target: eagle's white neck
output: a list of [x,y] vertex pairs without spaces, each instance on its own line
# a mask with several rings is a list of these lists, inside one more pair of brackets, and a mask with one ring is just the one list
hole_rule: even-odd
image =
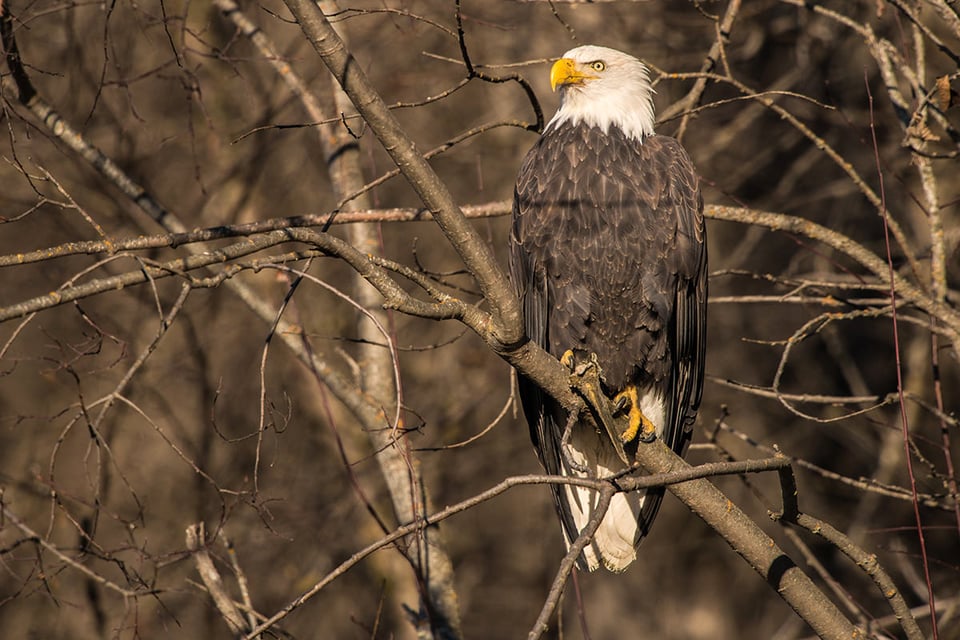
[[620,129],[629,138],[642,142],[643,138],[654,134],[655,115],[653,100],[654,91],[650,84],[645,67],[639,66],[643,73],[632,73],[626,83],[616,83],[597,80],[586,85],[569,85],[562,88],[560,107],[547,125],[547,129],[566,123],[575,125],[581,123],[599,128],[605,133],[609,132],[611,125]]

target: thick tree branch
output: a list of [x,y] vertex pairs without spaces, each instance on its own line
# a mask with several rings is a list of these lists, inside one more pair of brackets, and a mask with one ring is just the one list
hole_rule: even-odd
[[787,466],[781,469],[779,473],[781,482],[783,509],[781,513],[771,515],[776,520],[780,520],[799,526],[828,541],[855,563],[862,571],[872,578],[880,591],[889,602],[892,609],[907,636],[911,640],[922,640],[924,636],[919,627],[900,591],[880,565],[875,555],[867,553],[841,532],[828,523],[800,512],[798,502],[798,493],[794,475],[791,467]]
[[494,322],[489,331],[490,337],[503,346],[515,345],[524,340],[519,305],[503,271],[499,267],[490,250],[465,219],[452,195],[406,134],[317,5],[310,0],[285,0],[311,44],[343,88],[378,139],[430,211],[479,284],[486,300],[492,305]]
[[[750,564],[785,601],[824,639],[847,640],[864,637],[811,580],[776,544],[760,527],[705,478],[668,486],[669,490],[727,541],[734,550]],[[642,442],[637,449],[637,461],[652,474],[676,472],[690,466],[658,440],[648,444]]]

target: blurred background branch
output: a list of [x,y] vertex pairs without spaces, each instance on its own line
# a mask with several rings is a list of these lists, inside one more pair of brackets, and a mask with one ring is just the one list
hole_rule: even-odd
[[[957,182],[960,18],[949,2],[861,1],[823,5],[786,0],[662,3],[325,3],[289,2],[119,5],[108,8],[3,1],[2,162],[0,172],[0,628],[52,638],[144,637],[175,627],[185,636],[222,637],[263,632],[306,637],[515,637],[534,629],[546,637],[742,637],[803,638],[811,629],[706,526],[669,500],[635,567],[623,575],[579,574],[577,597],[559,598],[566,576],[563,545],[547,490],[486,492],[492,484],[539,470],[517,414],[503,409],[515,364],[573,403],[562,368],[519,340],[516,303],[502,273],[513,178],[534,131],[556,104],[547,84],[548,61],[577,44],[595,42],[634,52],[654,68],[661,132],[682,137],[704,179],[711,238],[710,373],[691,463],[741,462],[779,450],[792,462],[803,511],[785,509],[786,530],[767,518],[782,489],[771,473],[710,480],[755,528],[811,579],[801,597],[828,598],[865,635],[948,637],[955,625],[960,515],[956,478],[960,334],[960,186]],[[196,561],[205,541],[184,542],[183,530],[203,522],[211,542],[228,530],[245,570],[210,552],[213,573],[234,572],[215,589],[237,612],[227,621],[211,600],[196,597]],[[883,222],[894,240],[887,256]]]

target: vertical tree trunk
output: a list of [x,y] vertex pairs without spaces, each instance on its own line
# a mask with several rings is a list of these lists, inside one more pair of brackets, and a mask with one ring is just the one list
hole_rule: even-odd
[[[367,434],[388,488],[396,516],[400,524],[407,524],[427,513],[428,495],[421,478],[419,462],[410,450],[403,432],[402,416],[399,424],[393,424],[399,402],[394,364],[395,355],[391,345],[383,346],[386,338],[368,317],[361,315],[358,319],[358,357],[362,391],[382,406],[384,429],[372,430]],[[422,638],[461,638],[460,623],[451,562],[443,548],[438,528],[432,527],[407,539],[403,550],[414,570],[421,597],[420,610],[416,619],[417,635]],[[338,201],[359,190],[365,183],[361,165],[359,141],[340,123],[322,126],[321,134],[329,172]],[[383,327],[389,327],[390,319],[382,306],[382,296],[358,274],[354,279],[353,298]],[[350,243],[362,252],[373,255],[382,253],[378,224],[349,224],[348,231]],[[330,75],[335,113],[349,115],[355,112],[351,102],[334,78]],[[372,208],[368,194],[363,194],[343,205],[342,211],[362,210]],[[340,10],[335,0],[322,0],[318,5],[328,16]]]

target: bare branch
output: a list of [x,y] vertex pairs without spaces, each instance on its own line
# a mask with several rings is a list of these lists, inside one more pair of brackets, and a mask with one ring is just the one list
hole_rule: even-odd
[[588,521],[568,550],[561,562],[544,604],[537,619],[528,635],[528,640],[538,640],[548,628],[548,622],[558,605],[568,578],[575,565],[580,554],[592,538],[607,512],[612,498],[616,491],[612,483],[600,490],[595,509]]
[[[707,480],[701,479],[669,486],[668,489],[727,541],[735,551],[749,563],[767,582],[821,637],[838,640],[861,637],[859,632],[780,548],[748,517]],[[659,440],[652,443],[641,443],[637,451],[637,461],[652,474],[671,473],[689,466]]]
[[480,285],[484,295],[495,311],[495,323],[491,330],[492,336],[503,345],[514,345],[523,340],[518,303],[503,272],[498,266],[488,248],[466,221],[449,191],[404,132],[379,95],[375,92],[364,74],[318,7],[307,0],[284,0],[295,16],[308,39],[412,186],[432,213],[448,238]]
[[127,589],[104,577],[91,570],[82,563],[68,555],[46,540],[30,527],[5,505],[0,502],[0,513],[3,519],[10,522],[32,541],[67,565],[83,574],[92,581],[124,597],[135,598],[156,593],[152,590],[144,590],[140,591]]
[[888,575],[879,564],[875,555],[867,553],[855,544],[846,536],[827,523],[800,512],[797,499],[798,492],[792,469],[788,466],[780,469],[779,475],[781,480],[783,507],[782,513],[771,515],[776,520],[783,520],[800,526],[832,543],[875,581],[882,594],[888,600],[904,631],[910,640],[920,640],[924,637],[900,592]]
[[186,530],[186,546],[193,554],[197,569],[208,592],[213,599],[221,615],[233,634],[240,637],[248,630],[247,624],[240,612],[234,604],[232,599],[226,592],[222,579],[211,558],[206,548],[205,533],[203,522],[189,526]]
[[[628,483],[630,490],[668,485],[675,482],[684,482],[714,476],[743,473],[746,467],[755,467],[759,470],[775,470],[788,463],[781,458],[771,460],[749,461],[711,464],[702,469],[684,464],[666,473],[627,479],[616,480],[579,478],[566,476],[532,475],[508,477],[492,487],[456,504],[411,523],[399,527],[389,534],[354,554],[305,592],[248,634],[247,639],[251,640],[257,634],[264,632],[315,596],[328,585],[374,552],[412,533],[431,526],[492,499],[516,487],[530,485],[565,484],[591,488],[602,493],[613,489],[621,490],[618,485]],[[590,540],[586,536],[584,544]]]

